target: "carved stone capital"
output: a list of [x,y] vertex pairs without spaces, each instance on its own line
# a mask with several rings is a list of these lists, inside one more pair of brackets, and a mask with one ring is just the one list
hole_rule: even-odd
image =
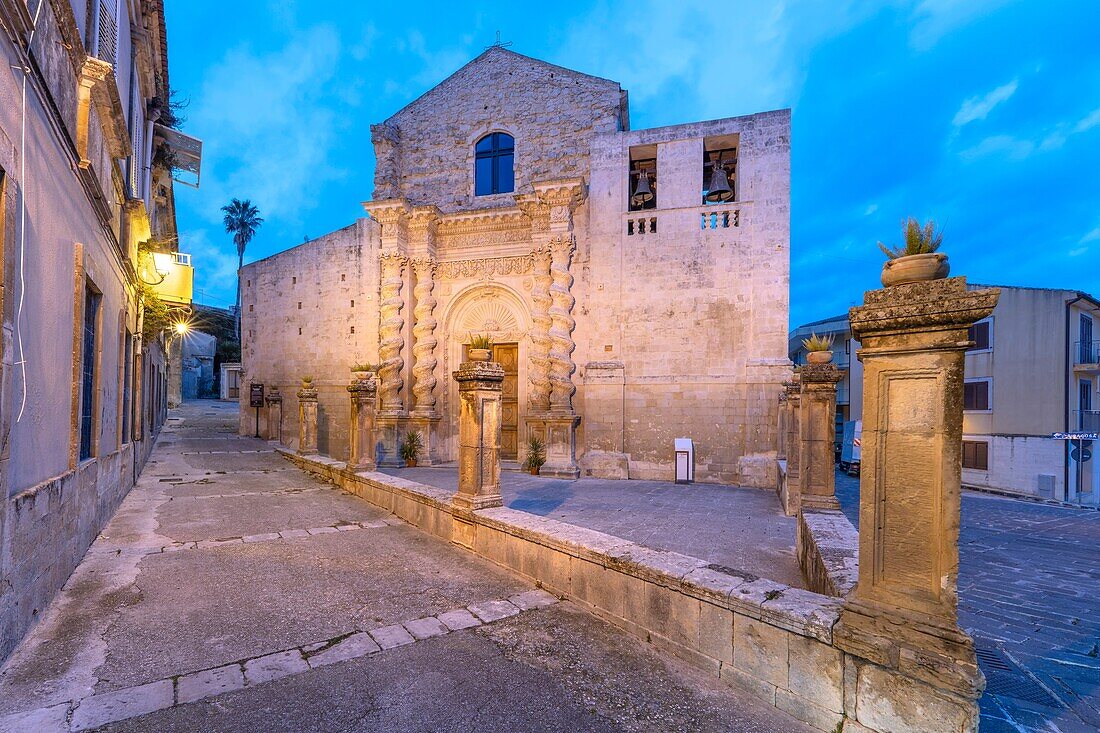
[[991,313],[999,297],[999,289],[968,290],[965,276],[899,285],[865,292],[864,305],[850,308],[849,315],[853,336],[862,341],[869,337],[886,337],[916,332],[957,331],[968,327]]
[[430,256],[434,256],[436,249],[436,238],[440,219],[442,215],[439,209],[433,205],[419,206],[412,208],[407,227],[410,246],[419,251],[425,251]]
[[811,385],[826,385],[834,387],[843,377],[843,372],[835,365],[831,363],[824,364],[807,364],[803,366],[800,374],[801,384],[803,389],[810,388]]
[[381,235],[384,240],[391,239],[402,244],[407,243],[409,223],[412,209],[408,201],[402,198],[388,200],[364,202],[363,206],[370,216],[381,225]]
[[313,388],[302,388],[297,393],[298,401],[316,401],[318,397],[318,391]]
[[458,369],[453,372],[453,378],[460,384],[460,390],[470,390],[479,389],[500,390],[504,377],[504,369],[499,363],[490,361],[463,361]]
[[428,255],[423,257],[417,257],[409,258],[408,262],[416,276],[418,280],[434,280],[438,264],[436,260]]
[[373,402],[375,398],[377,387],[376,379],[373,376],[366,379],[355,379],[346,388],[354,400],[365,402]]

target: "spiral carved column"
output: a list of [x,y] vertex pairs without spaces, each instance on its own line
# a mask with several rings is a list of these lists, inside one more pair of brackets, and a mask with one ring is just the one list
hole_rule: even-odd
[[414,290],[415,299],[413,335],[414,339],[413,353],[414,357],[413,376],[414,411],[419,414],[429,415],[434,414],[436,402],[434,391],[437,381],[434,373],[437,363],[435,352],[438,341],[434,334],[437,324],[433,314],[437,301],[433,296],[436,262],[429,258],[419,258],[411,261],[416,280]]
[[572,235],[553,240],[550,245],[552,283],[550,287],[551,304],[548,311],[551,322],[549,337],[551,342],[549,355],[550,369],[550,408],[553,412],[572,413],[572,396],[576,392],[571,378],[576,368],[571,355],[575,348],[571,334],[575,327],[575,321],[571,314],[576,301],[570,291],[574,279],[569,270],[570,260],[575,248]]
[[532,343],[528,368],[530,388],[529,400],[532,412],[549,411],[551,390],[550,372],[551,368],[550,354],[552,343],[550,333],[552,322],[550,311],[552,301],[550,290],[553,279],[551,272],[551,253],[549,247],[541,246],[534,251],[534,282],[531,296],[533,304],[531,341]]
[[380,313],[379,353],[380,361],[378,372],[381,379],[380,397],[382,412],[401,412],[404,407],[401,392],[404,382],[401,373],[404,366],[404,360],[401,353],[405,342],[402,333],[404,325],[404,300],[401,293],[403,285],[403,273],[407,258],[393,252],[385,252],[380,256],[382,271]]

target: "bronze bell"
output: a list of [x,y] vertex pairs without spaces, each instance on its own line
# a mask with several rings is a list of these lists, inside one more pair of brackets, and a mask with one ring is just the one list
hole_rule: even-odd
[[712,165],[712,172],[709,187],[704,199],[709,203],[727,202],[734,198],[734,193],[730,186],[728,178],[723,165],[720,161],[714,161]]
[[638,172],[638,179],[636,187],[631,197],[631,204],[636,207],[640,207],[652,200],[654,197],[650,184],[648,171],[641,169]]

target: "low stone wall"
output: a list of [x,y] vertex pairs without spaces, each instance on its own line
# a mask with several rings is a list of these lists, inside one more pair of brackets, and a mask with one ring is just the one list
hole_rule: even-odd
[[858,531],[841,511],[804,509],[799,514],[796,530],[796,548],[799,564],[809,589],[820,594],[836,597],[844,597],[854,588],[858,579]]
[[843,601],[748,575],[732,575],[693,557],[648,548],[609,535],[503,507],[463,513],[451,505],[452,492],[377,473],[350,473],[343,463],[321,456],[303,456],[280,450],[292,463],[336,484],[432,534],[465,547],[512,570],[622,628],[755,695],[820,730],[871,731],[916,731],[934,733],[971,730],[976,724],[959,711],[959,706],[927,685],[844,652],[834,645],[832,633]]
[[151,450],[155,437],[128,444],[118,451],[83,463],[75,469],[11,497],[5,507],[7,540],[3,549],[4,586],[0,590],[0,663],[6,658],[32,626],[67,580],[92,543],[133,485],[136,458],[138,467],[143,466]]

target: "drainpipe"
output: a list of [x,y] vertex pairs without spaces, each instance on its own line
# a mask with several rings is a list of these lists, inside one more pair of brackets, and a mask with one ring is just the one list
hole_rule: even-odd
[[[1064,403],[1065,407],[1064,424],[1064,432],[1071,432],[1070,375],[1073,371],[1073,362],[1071,332],[1071,307],[1076,303],[1084,299],[1083,295],[1079,293],[1074,299],[1066,302],[1065,309],[1065,346],[1064,353],[1069,361],[1064,370]],[[1070,494],[1069,476],[1070,458],[1069,454],[1071,441],[1064,441],[1064,468],[1063,473],[1064,491],[1067,502]]]

